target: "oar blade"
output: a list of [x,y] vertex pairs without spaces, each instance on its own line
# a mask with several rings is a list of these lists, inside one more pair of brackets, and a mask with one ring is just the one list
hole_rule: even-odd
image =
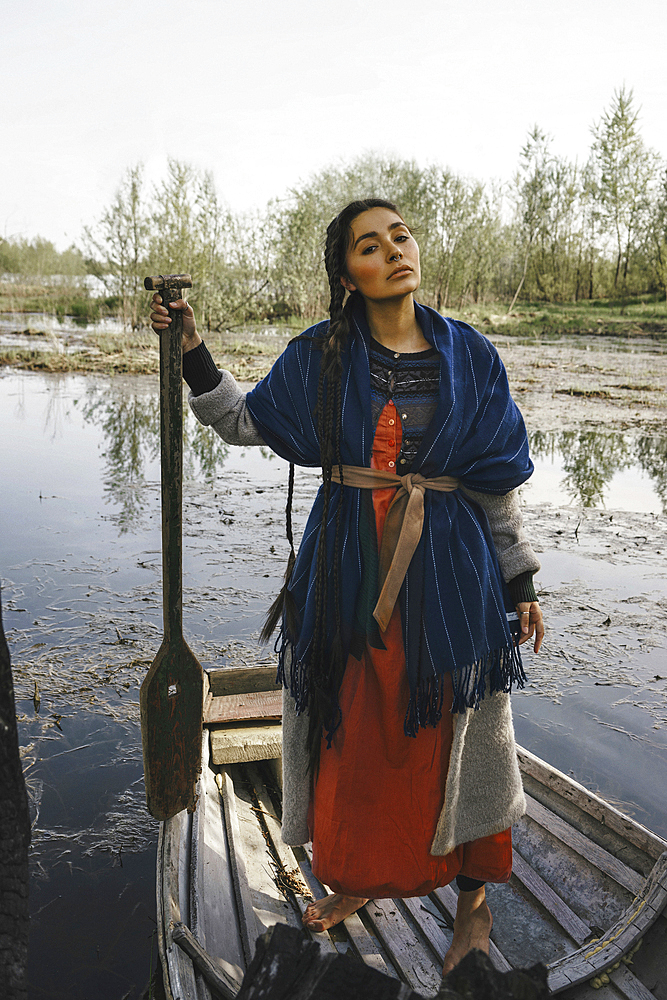
[[163,642],[142,684],[140,694],[141,724],[147,805],[151,814],[158,820],[168,819],[184,809],[193,810],[195,803],[195,784],[201,771],[201,754],[203,706],[203,669],[183,639],[179,641]]

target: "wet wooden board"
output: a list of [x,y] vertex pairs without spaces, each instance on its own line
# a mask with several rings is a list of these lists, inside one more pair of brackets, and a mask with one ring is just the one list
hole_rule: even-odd
[[229,764],[280,757],[282,752],[282,728],[281,724],[267,722],[262,724],[246,725],[239,723],[210,727],[211,759],[215,765],[222,766]]
[[257,720],[280,720],[282,716],[282,694],[280,690],[274,691],[263,691],[238,694],[231,694],[207,699],[204,710],[204,724],[210,724]]

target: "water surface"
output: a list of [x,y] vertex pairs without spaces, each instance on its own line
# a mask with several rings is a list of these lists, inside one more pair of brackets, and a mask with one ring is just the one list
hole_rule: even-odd
[[[155,960],[154,866],[157,825],[145,812],[137,690],[162,639],[157,378],[45,375],[0,371],[1,467],[4,471],[0,555],[5,625],[14,667],[23,757],[33,810],[30,997],[111,1000],[138,998]],[[544,656],[526,656],[529,685],[514,698],[518,737],[525,746],[629,808],[642,822],[667,835],[667,790],[655,781],[667,757],[667,652],[664,646],[667,582],[655,539],[665,502],[666,439],[624,433],[560,432],[530,431],[537,472],[523,493],[531,536],[538,540],[543,568],[537,579],[551,626]],[[285,463],[264,449],[230,448],[187,414],[185,433],[184,629],[190,645],[206,666],[271,661],[270,653],[255,644],[264,611],[280,585],[288,549],[284,537]],[[315,470],[298,471],[294,528],[302,528],[318,482]]]

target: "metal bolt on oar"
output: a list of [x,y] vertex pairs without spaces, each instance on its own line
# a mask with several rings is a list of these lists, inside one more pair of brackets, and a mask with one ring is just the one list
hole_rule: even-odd
[[169,309],[169,302],[181,297],[182,289],[193,287],[190,275],[182,274],[145,278],[145,289],[159,292],[173,322],[160,335],[160,397],[164,638],[161,646],[142,684],[140,694],[141,723],[147,806],[152,815],[161,821],[186,808],[191,811],[195,803],[195,786],[201,767],[203,696],[203,672],[200,664],[185,642],[182,629],[182,479],[183,457],[182,426],[182,311]]

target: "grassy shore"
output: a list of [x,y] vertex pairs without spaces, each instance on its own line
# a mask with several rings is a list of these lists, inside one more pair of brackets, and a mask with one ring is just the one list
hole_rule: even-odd
[[[145,374],[158,372],[159,358],[157,339],[150,329],[121,333],[101,332],[93,326],[73,329],[71,325],[59,332],[48,334],[30,329],[28,313],[40,312],[71,317],[80,323],[84,317],[90,322],[114,314],[110,300],[69,299],[78,306],[69,312],[61,313],[66,296],[64,289],[47,289],[47,298],[39,298],[37,289],[14,289],[11,301],[6,294],[0,295],[0,321],[3,311],[13,313],[12,326],[21,338],[22,344],[0,346],[0,364],[31,371],[118,374]],[[502,303],[449,310],[448,314],[473,325],[489,336],[499,336],[539,343],[567,335],[623,338],[631,341],[641,337],[667,341],[667,302],[646,296],[626,301],[597,300],[563,304],[519,303],[510,315]],[[264,328],[247,328],[240,332],[206,333],[205,339],[217,363],[231,371],[241,381],[256,381],[264,375],[290,338],[308,323],[276,326],[267,334]]]

